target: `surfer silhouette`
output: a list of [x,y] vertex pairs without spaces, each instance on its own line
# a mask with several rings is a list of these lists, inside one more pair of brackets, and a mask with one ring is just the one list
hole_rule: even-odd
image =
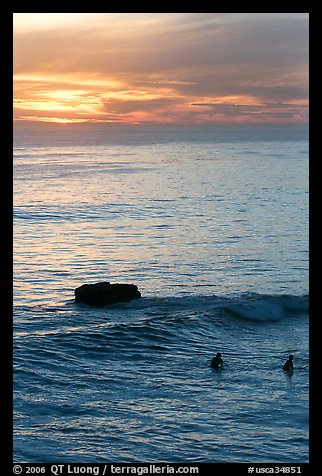
[[293,361],[293,355],[289,355],[289,357],[287,361],[285,363],[283,367],[283,370],[288,371],[292,371],[294,370]]
[[214,358],[212,359],[211,363],[211,367],[215,369],[218,369],[223,367],[223,361],[221,357],[221,353],[218,352]]

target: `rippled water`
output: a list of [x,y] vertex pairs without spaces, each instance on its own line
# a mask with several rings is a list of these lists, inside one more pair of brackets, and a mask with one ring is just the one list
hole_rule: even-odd
[[[14,318],[15,324],[14,447],[15,461],[44,462],[136,462],[140,461],[203,462],[308,462],[308,146],[305,134],[299,129],[124,128],[115,126],[107,130],[97,126],[43,126],[38,129],[19,127],[15,133],[14,181]],[[143,299],[99,309],[73,303],[74,288],[83,283],[102,281],[137,283]],[[218,373],[208,366],[217,350],[223,353],[224,369]],[[294,355],[295,374],[288,375],[280,369],[290,353]]]

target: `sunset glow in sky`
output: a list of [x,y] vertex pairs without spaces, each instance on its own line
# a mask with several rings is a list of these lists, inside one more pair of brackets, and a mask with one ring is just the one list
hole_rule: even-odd
[[308,123],[308,13],[54,13],[14,13],[14,120],[58,122],[176,123],[181,124],[232,123]]

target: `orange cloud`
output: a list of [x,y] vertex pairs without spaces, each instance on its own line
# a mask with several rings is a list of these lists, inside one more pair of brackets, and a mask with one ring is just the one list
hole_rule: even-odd
[[184,123],[233,122],[306,122],[308,110],[308,15],[295,14],[66,14],[14,14],[14,119],[66,122],[84,121]]

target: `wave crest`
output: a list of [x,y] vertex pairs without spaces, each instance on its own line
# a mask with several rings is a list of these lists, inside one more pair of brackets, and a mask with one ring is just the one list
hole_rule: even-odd
[[226,309],[236,315],[240,318],[259,322],[276,321],[281,320],[288,312],[308,312],[309,306],[308,296],[281,295],[277,296],[267,295],[258,295],[254,296],[250,296],[228,305]]

